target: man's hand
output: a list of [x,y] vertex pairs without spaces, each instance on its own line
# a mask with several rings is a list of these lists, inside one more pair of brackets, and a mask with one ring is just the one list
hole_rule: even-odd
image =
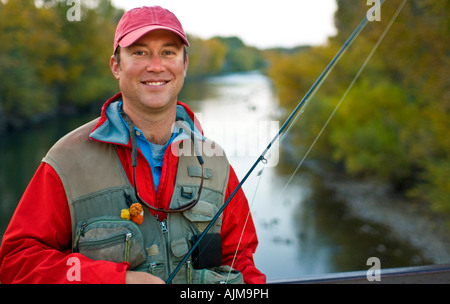
[[128,284],[165,284],[165,282],[161,279],[160,278],[145,272],[131,271],[126,271],[126,276],[125,283]]

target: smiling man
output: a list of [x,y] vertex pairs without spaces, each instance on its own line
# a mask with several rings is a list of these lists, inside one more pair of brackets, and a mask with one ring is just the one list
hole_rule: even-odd
[[[212,156],[194,154],[205,145],[214,145],[204,134],[193,113],[186,104],[178,101],[178,95],[183,86],[189,64],[186,49],[189,43],[178,19],[168,10],[157,6],[137,8],[124,14],[117,26],[110,68],[120,87],[120,92],[105,103],[99,118],[84,125],[60,139],[48,152],[26,190],[5,233],[0,251],[0,282],[6,283],[164,283],[238,184],[238,179],[223,153],[216,153]],[[258,243],[247,200],[240,189],[199,246],[182,266],[172,282],[177,283],[265,283],[265,276],[254,266],[253,255]],[[182,146],[196,148],[190,153],[180,153]],[[215,151],[222,152],[217,145]]]
[[[188,65],[187,56],[183,56],[185,52],[182,41],[178,35],[166,30],[155,30],[146,34],[130,45],[126,47],[117,46],[116,55],[111,57],[111,69],[119,83],[124,103],[124,110],[130,117],[136,126],[145,128],[144,133],[150,142],[158,144],[167,142],[170,137],[171,127],[175,120],[176,114],[177,97],[182,88]],[[156,123],[159,128],[154,128]]]

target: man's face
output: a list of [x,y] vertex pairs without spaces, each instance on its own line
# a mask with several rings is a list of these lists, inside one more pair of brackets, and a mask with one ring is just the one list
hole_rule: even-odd
[[123,100],[127,107],[132,107],[134,111],[162,111],[175,105],[177,101],[178,95],[182,88],[186,74],[188,64],[187,57],[185,62],[183,54],[183,44],[179,36],[169,31],[161,30],[155,30],[143,36],[132,45],[120,50],[120,65],[114,56],[111,59],[110,63],[113,74],[119,82],[120,89],[123,95]]

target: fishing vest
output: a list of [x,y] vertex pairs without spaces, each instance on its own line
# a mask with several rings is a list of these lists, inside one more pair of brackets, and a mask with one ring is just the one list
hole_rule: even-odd
[[[137,202],[134,189],[128,180],[117,153],[115,145],[89,140],[89,134],[97,123],[97,119],[71,132],[58,141],[49,151],[42,161],[51,165],[62,181],[69,205],[72,228],[72,247],[74,252],[78,252],[94,260],[106,260],[118,263],[125,261],[129,263],[131,270],[148,272],[166,280],[192,246],[192,239],[203,231],[223,204],[229,175],[229,163],[224,153],[212,156],[203,155],[205,169],[203,187],[198,203],[191,209],[178,213],[168,213],[167,218],[162,222],[155,218],[149,210],[144,207],[144,219],[140,226],[131,221],[121,218],[121,210],[128,208],[132,203]],[[180,155],[179,158],[175,184],[170,204],[170,208],[176,208],[195,198],[201,181],[201,168],[195,155]],[[194,262],[190,256],[174,278],[172,283],[224,283],[227,277],[229,283],[243,283],[241,273],[227,266],[218,266],[207,269],[194,269]],[[220,234],[222,216],[220,216],[211,228],[207,235]],[[204,144],[213,144],[207,140]]]

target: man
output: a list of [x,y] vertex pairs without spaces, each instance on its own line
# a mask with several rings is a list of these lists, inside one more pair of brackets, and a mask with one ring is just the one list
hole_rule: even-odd
[[[137,8],[125,13],[117,26],[110,66],[121,92],[104,103],[100,118],[81,127],[65,136],[49,151],[26,190],[6,231],[0,251],[0,282],[8,283],[164,283],[223,203],[238,185],[237,177],[220,148],[203,136],[201,127],[186,104],[176,101],[188,69],[188,58],[185,48],[189,43],[178,19],[168,10],[156,6]],[[199,247],[180,269],[173,283],[213,283],[230,282],[265,283],[265,277],[255,266],[252,257],[257,245],[255,230],[243,191],[239,190]]]

